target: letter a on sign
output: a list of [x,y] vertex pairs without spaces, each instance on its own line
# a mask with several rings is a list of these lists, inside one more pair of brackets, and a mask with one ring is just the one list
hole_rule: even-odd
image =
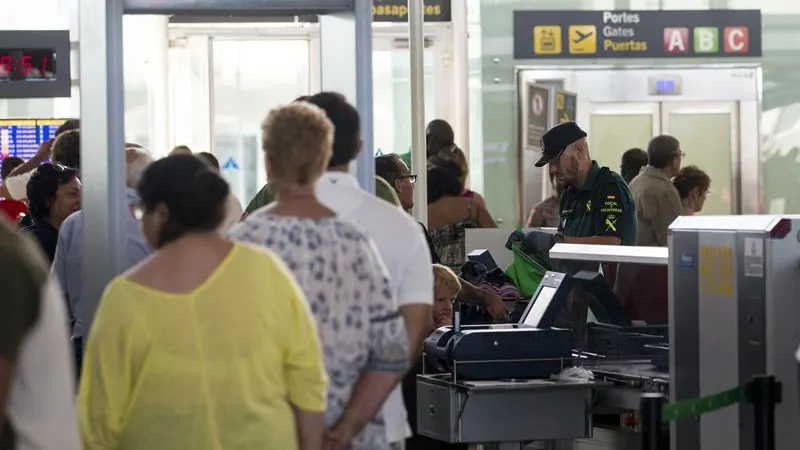
[[664,47],[665,53],[686,53],[688,50],[689,33],[687,28],[664,28]]

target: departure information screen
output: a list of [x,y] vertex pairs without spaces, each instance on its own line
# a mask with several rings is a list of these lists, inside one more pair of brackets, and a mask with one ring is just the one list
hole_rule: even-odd
[[36,153],[42,143],[49,139],[54,138],[56,130],[65,122],[65,119],[4,119],[0,121],[0,157],[16,156],[26,160],[32,158]]

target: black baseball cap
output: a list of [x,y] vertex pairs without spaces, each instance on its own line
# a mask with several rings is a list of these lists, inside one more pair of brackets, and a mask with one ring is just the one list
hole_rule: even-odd
[[564,122],[553,127],[543,134],[541,139],[542,155],[539,160],[535,163],[535,167],[542,167],[548,164],[562,153],[567,146],[587,136],[587,133],[582,130],[575,122]]

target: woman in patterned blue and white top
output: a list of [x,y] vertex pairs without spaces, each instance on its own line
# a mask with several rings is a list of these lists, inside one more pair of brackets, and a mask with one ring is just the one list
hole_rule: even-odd
[[271,111],[262,125],[262,145],[265,155],[268,178],[277,198],[275,202],[251,214],[230,232],[231,239],[263,245],[274,251],[286,262],[305,294],[315,317],[324,352],[325,365],[329,379],[328,403],[326,414],[326,449],[379,450],[389,448],[380,408],[408,366],[408,343],[404,324],[390,292],[387,272],[372,242],[355,226],[320,203],[313,192],[315,183],[327,168],[332,152],[333,126],[321,109],[305,102],[296,102]]

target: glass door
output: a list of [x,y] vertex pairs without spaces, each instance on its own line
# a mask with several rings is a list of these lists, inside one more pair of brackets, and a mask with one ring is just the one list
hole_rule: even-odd
[[214,153],[220,161],[223,176],[229,183],[233,191],[245,205],[266,182],[263,154],[260,147],[260,125],[271,108],[288,103],[300,96],[310,93],[310,52],[308,39],[248,39],[212,38],[213,76],[212,81]]
[[686,154],[682,165],[695,165],[706,172],[712,180],[710,191],[701,214],[714,215],[738,214],[737,191],[735,181],[739,177],[732,174],[738,174],[738,154],[739,148],[737,106],[736,102],[715,103],[665,102],[662,106],[662,122],[661,133],[675,136],[681,143],[681,148]]
[[[411,116],[410,57],[407,38],[399,34],[389,33],[380,33],[376,33],[373,43],[373,58],[374,154],[396,153],[401,154],[411,151]],[[440,45],[434,37],[427,37],[424,55],[424,75],[425,115],[426,123],[443,113],[437,109],[437,96],[440,92],[442,72],[440,68],[440,62],[443,58],[440,51]]]
[[589,130],[587,130],[591,155],[602,166],[609,166],[612,170],[619,171],[622,153],[632,148],[638,148],[645,149],[652,137],[660,134],[660,116],[658,103],[629,103],[625,104],[603,103],[590,105],[590,117]]

